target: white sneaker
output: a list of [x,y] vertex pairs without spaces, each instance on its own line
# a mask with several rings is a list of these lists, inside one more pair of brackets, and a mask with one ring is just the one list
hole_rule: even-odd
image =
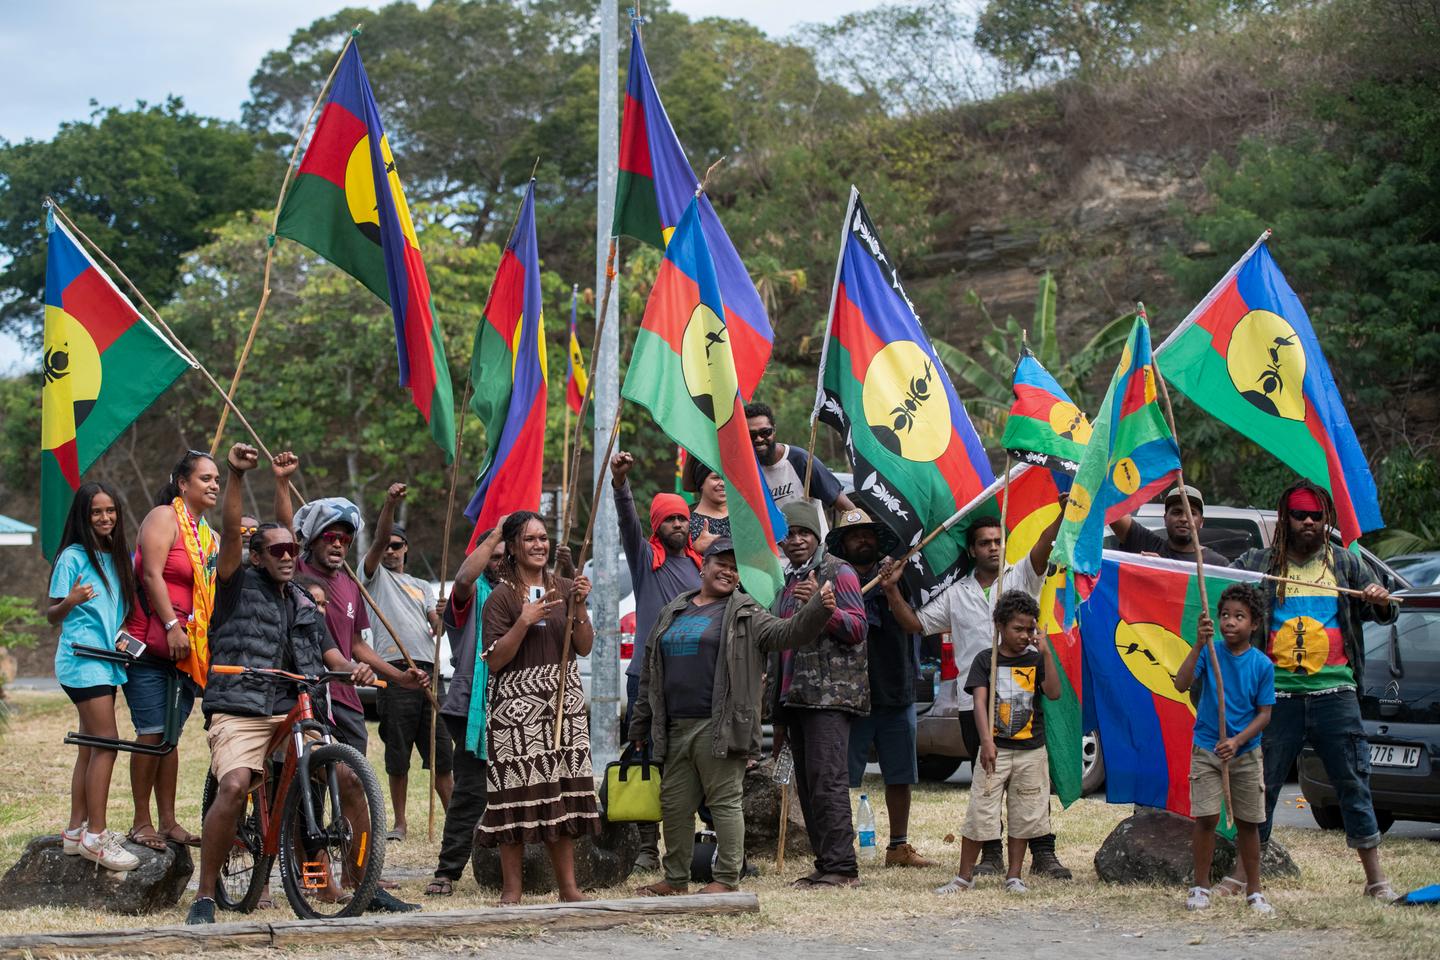
[[84,830],[88,824],[82,823],[81,827],[71,830],[67,828],[62,830],[62,854],[69,856],[75,856],[80,854],[81,843]]
[[1020,878],[1016,877],[1006,878],[1004,890],[1008,894],[1023,895],[1028,893],[1028,888]]
[[1195,886],[1190,889],[1185,905],[1187,911],[1197,911],[1209,909],[1211,905],[1211,889]]
[[139,864],[139,858],[125,849],[121,844],[120,838],[111,831],[107,830],[96,836],[96,841],[92,846],[87,837],[81,840],[79,855],[107,869],[118,872],[125,872],[135,869]]
[[1265,919],[1270,919],[1276,917],[1276,911],[1261,892],[1258,892],[1247,896],[1247,903],[1252,911],[1258,916]]
[[957,875],[947,883],[935,889],[934,893],[940,895],[947,895],[969,890],[974,887],[974,881],[965,879]]

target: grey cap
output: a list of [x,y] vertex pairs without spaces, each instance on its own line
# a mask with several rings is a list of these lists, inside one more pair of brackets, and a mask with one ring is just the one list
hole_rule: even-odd
[[723,553],[734,553],[734,547],[732,539],[728,537],[718,537],[707,547],[703,555],[705,559]]
[[1167,506],[1173,500],[1177,500],[1183,496],[1187,497],[1202,513],[1205,504],[1203,496],[1197,488],[1191,485],[1173,487],[1165,496],[1164,502]]

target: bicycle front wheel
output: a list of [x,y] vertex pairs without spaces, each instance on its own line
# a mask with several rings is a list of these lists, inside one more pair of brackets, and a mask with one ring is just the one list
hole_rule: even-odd
[[298,777],[291,783],[283,805],[279,853],[282,878],[286,896],[299,918],[324,918],[357,916],[364,912],[377,891],[384,860],[385,808],[378,777],[363,756],[348,745],[333,743],[316,747],[309,756],[309,806],[317,830],[312,834],[307,823],[304,785]]
[[[264,855],[259,812],[259,791],[251,791],[246,797],[243,810],[236,825],[236,834],[226,860],[222,863],[215,890],[216,905],[222,910],[249,913],[254,910],[268,881],[274,858]],[[207,775],[202,799],[202,820],[209,811],[218,789],[218,782],[212,773]]]

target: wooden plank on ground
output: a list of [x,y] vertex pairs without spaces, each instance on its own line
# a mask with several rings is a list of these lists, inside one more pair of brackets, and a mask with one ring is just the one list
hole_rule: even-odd
[[572,903],[549,903],[471,911],[443,911],[324,920],[279,921],[271,923],[240,922],[202,926],[171,926],[127,931],[109,930],[0,937],[0,960],[95,954],[200,954],[208,950],[243,947],[282,948],[376,941],[402,941],[498,934],[533,928],[563,932],[601,929],[675,916],[721,915],[759,912],[757,895],[739,892]]

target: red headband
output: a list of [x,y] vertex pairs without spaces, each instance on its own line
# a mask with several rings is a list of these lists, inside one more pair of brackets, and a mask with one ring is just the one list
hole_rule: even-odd
[[1320,498],[1313,490],[1301,488],[1291,492],[1288,499],[1288,508],[1293,511],[1297,510],[1308,511],[1316,511],[1324,513],[1324,506]]

